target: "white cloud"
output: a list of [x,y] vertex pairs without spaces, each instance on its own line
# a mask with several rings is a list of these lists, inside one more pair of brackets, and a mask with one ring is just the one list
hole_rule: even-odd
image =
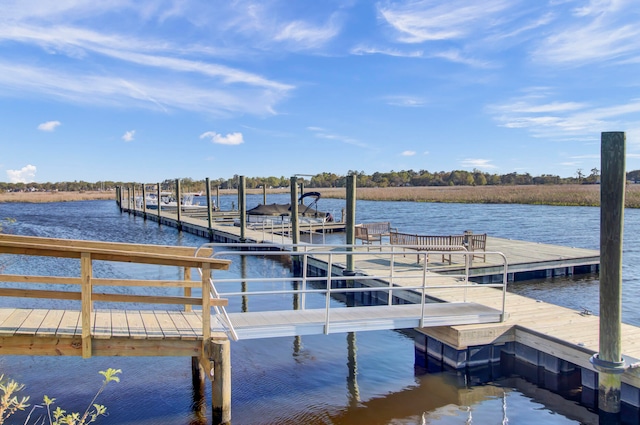
[[294,21],[287,24],[275,35],[274,40],[281,42],[292,42],[296,49],[311,49],[320,47],[335,37],[339,32],[339,28],[332,20],[326,25],[321,27],[315,26],[303,21]]
[[215,144],[232,145],[239,145],[244,143],[243,137],[242,133],[238,132],[230,133],[225,136],[212,131],[208,131],[200,135],[200,139],[210,139],[211,142]]
[[356,55],[372,55],[377,54],[398,57],[419,58],[424,56],[424,52],[422,50],[410,51],[403,51],[396,48],[382,48],[362,46],[358,46],[351,49],[351,54]]
[[425,100],[421,98],[412,96],[402,96],[388,96],[386,99],[388,104],[392,106],[409,107],[421,107],[425,105]]
[[495,165],[491,164],[491,160],[485,159],[465,159],[461,161],[461,165],[464,167],[470,168],[487,169],[493,169],[497,168]]
[[383,19],[401,34],[397,40],[407,43],[421,43],[427,41],[458,39],[465,37],[470,33],[477,32],[478,28],[488,27],[493,24],[495,15],[504,11],[511,6],[513,2],[504,0],[487,0],[480,2],[470,2],[466,0],[452,0],[445,2],[437,0],[426,0],[403,3],[387,4],[379,7],[379,12]]
[[61,121],[50,121],[39,124],[37,128],[42,131],[53,132],[57,127],[61,125]]
[[126,131],[124,135],[122,136],[122,140],[126,141],[124,142],[129,142],[134,140],[135,132],[137,131],[133,130],[129,130],[131,131]]
[[318,127],[307,127],[307,129],[315,133],[315,137],[325,139],[338,141],[343,143],[360,147],[370,147],[366,144],[356,139],[350,137],[332,133],[322,128]]
[[416,155],[416,152],[411,150],[406,150],[401,153],[402,156],[412,156]]
[[36,166],[29,164],[19,170],[7,170],[6,173],[10,183],[29,183],[35,181]]
[[551,101],[547,99],[554,94],[545,91],[531,94],[497,105],[492,105],[486,109],[502,127],[526,129],[535,137],[543,137],[558,140],[591,140],[607,129],[631,129],[640,127],[640,99],[632,99],[625,103],[614,105],[598,106],[586,103],[566,101]]

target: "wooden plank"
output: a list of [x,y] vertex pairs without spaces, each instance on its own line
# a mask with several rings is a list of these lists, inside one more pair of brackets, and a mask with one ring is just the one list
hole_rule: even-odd
[[128,310],[125,312],[129,331],[131,339],[146,339],[147,333],[141,315],[139,311],[134,311]]
[[5,320],[17,309],[14,308],[0,308],[0,327],[4,321]]
[[64,310],[49,310],[38,330],[36,332],[36,336],[45,336],[50,337],[55,335],[60,325],[60,323],[65,312]]
[[176,287],[180,288],[185,287],[199,287],[201,286],[200,282],[195,281],[177,280],[148,280],[140,279],[142,280],[130,279],[131,280],[123,279],[117,279],[95,278],[93,281],[95,286],[125,286],[158,287],[171,288]]
[[29,315],[32,310],[22,309],[16,309],[4,320],[0,326],[0,335],[7,336],[11,336],[15,334],[18,329]]
[[80,313],[79,311],[72,311],[66,310],[63,315],[58,328],[56,332],[56,336],[65,337],[72,337],[81,335],[81,329],[79,329]]
[[78,277],[68,277],[48,276],[26,275],[20,275],[0,274],[0,281],[3,282],[34,283],[47,284],[80,284],[82,280]]
[[108,310],[97,310],[94,312],[93,327],[93,333],[92,331],[93,338],[100,339],[108,339],[112,336],[111,323],[111,312]]
[[125,312],[121,310],[111,310],[111,335],[114,337],[123,337],[128,338],[130,335],[129,326],[127,321],[127,317]]
[[48,312],[48,310],[40,309],[36,309],[34,310],[30,310],[30,314],[25,319],[20,326],[16,331],[15,335],[35,335],[38,329],[39,328]]
[[195,340],[200,332],[196,333],[190,324],[184,316],[182,312],[178,311],[168,311],[167,313],[172,320],[179,334],[181,339],[188,340]]
[[180,333],[176,327],[168,312],[155,310],[154,313],[160,327],[165,338],[172,339],[180,339]]
[[157,320],[153,311],[141,311],[140,315],[143,321],[146,334],[146,338],[153,339],[164,338],[164,335],[160,326]]
[[[119,294],[102,293],[94,293],[92,296],[94,301],[107,302],[130,302],[156,304],[189,305],[202,305],[202,298],[193,298],[178,296],[161,296],[155,295],[151,296],[143,295]],[[212,306],[224,306],[228,305],[228,299],[211,299],[210,302]]]

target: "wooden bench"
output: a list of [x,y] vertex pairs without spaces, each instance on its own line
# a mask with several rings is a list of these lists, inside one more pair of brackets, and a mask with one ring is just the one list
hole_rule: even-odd
[[[486,245],[486,234],[479,234],[475,235],[470,233],[463,235],[423,235],[403,233],[395,231],[390,231],[390,245],[402,245],[409,249],[420,251],[485,251]],[[452,263],[451,254],[442,254],[442,262],[447,261],[449,265]],[[483,257],[483,261],[487,259],[483,253],[477,255]],[[417,257],[418,264],[420,261],[420,253]],[[473,253],[472,258],[477,256]]]
[[382,244],[382,237],[389,236],[392,230],[390,222],[374,222],[372,223],[362,223],[354,226],[355,231],[354,234],[355,239],[361,240],[363,244],[369,245],[375,242]]

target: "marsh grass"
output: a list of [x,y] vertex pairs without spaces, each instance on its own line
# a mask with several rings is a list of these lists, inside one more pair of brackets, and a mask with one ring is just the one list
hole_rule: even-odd
[[[600,185],[523,185],[521,186],[484,186],[422,187],[370,188],[357,188],[357,200],[429,202],[458,203],[554,205],[563,206],[600,206]],[[626,188],[625,201],[626,207],[633,208],[640,208],[640,184],[628,184]],[[319,190],[325,198],[345,198],[345,190],[342,188]]]
[[[429,202],[458,203],[507,204],[523,204],[569,206],[600,206],[600,185],[579,185],[532,185],[502,186],[447,186],[368,188],[357,188],[357,199],[362,200],[391,201]],[[56,202],[90,200],[115,200],[115,193],[111,192],[42,192],[0,193],[0,202]],[[627,208],[640,208],[640,184],[629,183],[626,187],[625,203]],[[323,197],[343,199],[347,196],[344,188],[314,188],[309,190],[320,192]],[[268,194],[279,193],[289,193],[288,188],[266,190]],[[220,190],[221,195],[237,194],[235,190]],[[246,193],[261,194],[263,189],[248,189]]]

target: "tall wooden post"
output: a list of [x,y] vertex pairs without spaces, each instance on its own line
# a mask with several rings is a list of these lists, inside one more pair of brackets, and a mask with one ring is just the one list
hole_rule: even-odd
[[132,190],[132,194],[131,198],[133,202],[133,207],[134,215],[135,217],[136,205],[136,196],[135,183],[133,183],[131,188]]
[[291,236],[293,244],[298,244],[300,241],[299,227],[298,204],[298,190],[297,177],[294,176],[290,178],[291,203],[291,207],[290,211],[291,215]]
[[[355,220],[356,198],[356,174],[352,174],[346,177],[346,225],[345,223],[346,231],[346,245],[355,245]],[[345,274],[352,274],[354,270],[354,260],[352,255],[347,255],[347,260]],[[352,248],[348,249],[352,251]]]
[[599,410],[608,414],[619,414],[620,408],[621,375],[625,369],[621,346],[621,332],[622,252],[623,238],[625,183],[625,146],[626,136],[624,132],[603,132],[601,136],[601,187],[600,250],[600,300],[599,353],[593,356],[591,362],[599,373]]
[[158,223],[160,226],[161,222],[161,187],[160,183],[158,183],[156,184],[157,190],[157,207]]
[[142,205],[143,217],[146,221],[147,216],[146,211],[146,186],[143,182],[142,187]]
[[219,185],[217,186],[216,187],[216,205],[219,210],[220,208],[220,189]]
[[213,239],[213,234],[212,223],[213,219],[212,212],[212,204],[211,193],[210,180],[208,177],[205,179],[206,189],[207,206],[208,228],[208,232],[209,240],[212,241]]
[[238,199],[240,218],[240,231],[241,229],[240,238],[240,242],[245,242],[246,238],[246,226],[247,222],[246,211],[246,180],[245,176],[240,176],[239,179],[238,195]]
[[176,186],[176,192],[177,214],[177,227],[179,231],[182,230],[181,215],[181,191],[180,180],[176,178],[175,182]]
[[263,184],[263,205],[266,205],[267,201],[267,199],[266,192],[267,194],[266,188],[266,184]]

